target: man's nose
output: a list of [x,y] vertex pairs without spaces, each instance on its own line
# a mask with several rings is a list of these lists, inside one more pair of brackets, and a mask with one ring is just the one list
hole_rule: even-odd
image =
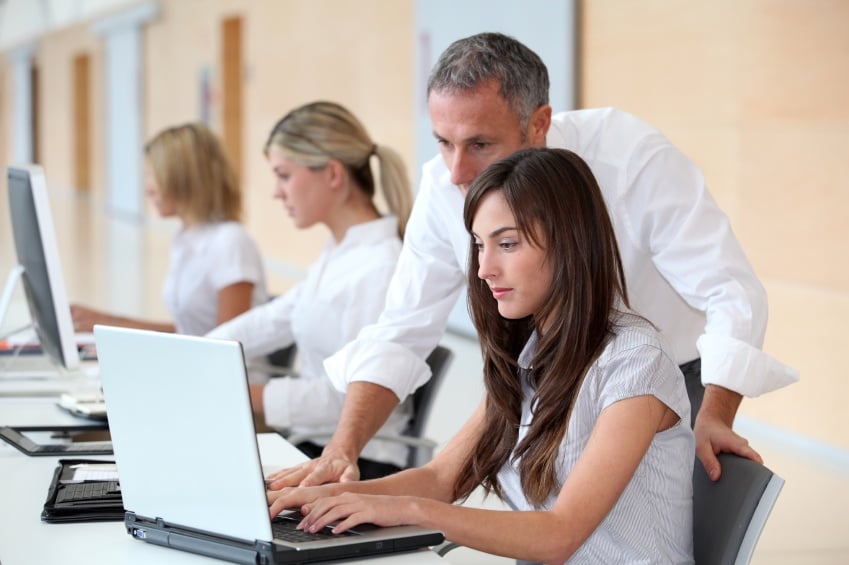
[[474,160],[473,158],[463,151],[456,151],[453,157],[451,165],[451,183],[462,188],[468,188],[468,186],[474,179],[477,173]]

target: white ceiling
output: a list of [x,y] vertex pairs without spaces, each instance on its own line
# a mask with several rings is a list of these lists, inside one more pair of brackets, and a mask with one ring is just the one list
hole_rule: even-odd
[[0,51],[7,51],[22,47],[31,46],[42,35],[56,31],[64,27],[84,22],[124,7],[138,3],[140,0],[0,0]]

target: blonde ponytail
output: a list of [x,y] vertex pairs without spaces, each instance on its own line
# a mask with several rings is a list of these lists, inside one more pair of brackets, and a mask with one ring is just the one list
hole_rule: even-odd
[[408,219],[411,211],[413,200],[409,179],[406,173],[406,169],[399,154],[388,146],[375,145],[373,151],[379,161],[379,169],[382,188],[388,208],[397,217],[399,237],[403,240]]

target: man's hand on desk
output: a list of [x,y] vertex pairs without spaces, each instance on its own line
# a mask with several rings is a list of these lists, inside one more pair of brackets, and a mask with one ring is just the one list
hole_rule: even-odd
[[267,479],[267,487],[271,490],[278,490],[285,487],[306,486],[314,486],[332,482],[342,482],[355,481],[359,479],[359,472],[356,462],[338,454],[330,452],[325,448],[324,454],[317,458],[290,468],[283,469],[272,474]]

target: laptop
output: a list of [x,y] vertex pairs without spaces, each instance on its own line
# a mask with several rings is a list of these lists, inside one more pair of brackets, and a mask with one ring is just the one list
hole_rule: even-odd
[[[417,527],[378,527],[370,525],[354,529],[349,535],[324,532],[314,536],[294,529],[300,519],[297,512],[282,513],[273,521],[269,518],[264,477],[251,410],[244,354],[239,342],[95,325],[94,330],[112,443],[124,505],[126,530],[134,539],[239,563],[301,563],[368,556],[412,550],[439,544],[445,539],[441,532]],[[292,459],[273,462],[287,467],[308,459],[290,444]]]

